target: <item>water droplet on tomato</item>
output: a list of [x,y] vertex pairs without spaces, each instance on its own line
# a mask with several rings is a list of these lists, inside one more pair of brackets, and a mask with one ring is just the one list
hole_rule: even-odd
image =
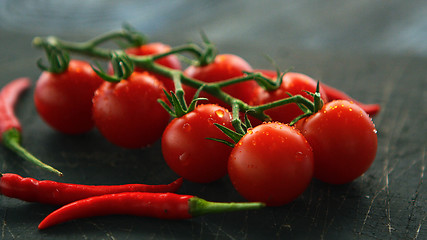
[[219,109],[220,110],[216,110],[215,113],[218,117],[222,118],[224,115],[224,111]]
[[185,166],[189,164],[189,154],[186,152],[182,153],[179,157],[179,160],[182,165]]
[[212,118],[209,118],[207,119],[210,124],[214,124],[215,122],[216,121]]
[[375,129],[372,131],[376,134],[377,134],[377,130]]
[[188,132],[191,131],[191,125],[189,123],[185,123],[183,126],[183,129]]
[[301,151],[297,152],[295,156],[295,160],[299,161],[303,159],[304,155],[303,152],[299,152]]

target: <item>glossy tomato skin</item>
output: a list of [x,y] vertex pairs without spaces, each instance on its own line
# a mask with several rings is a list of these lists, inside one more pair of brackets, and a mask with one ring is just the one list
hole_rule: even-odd
[[239,193],[249,201],[256,201],[265,202],[267,206],[278,206],[286,204],[294,200],[305,191],[311,181],[313,174],[313,154],[310,146],[302,134],[294,128],[278,122],[272,122],[268,123],[264,123],[250,130],[236,145],[230,155],[228,166],[229,175],[233,185]]
[[[232,54],[218,54],[212,63],[205,66],[190,66],[184,71],[184,75],[208,83],[217,82],[243,76],[245,71],[250,72],[253,70],[249,63],[240,57]],[[234,97],[239,99],[251,105],[253,105],[258,96],[257,90],[261,87],[254,81],[247,81],[241,83],[235,84],[222,88],[222,90]],[[209,99],[209,103],[214,103],[228,108],[230,106],[209,94],[202,92],[199,97],[204,97]],[[183,88],[185,92],[186,101],[190,102],[196,91],[196,89],[184,85]]]
[[188,180],[193,182],[204,183],[212,182],[221,178],[227,174],[227,161],[232,148],[224,144],[206,138],[228,139],[213,123],[218,123],[228,128],[232,128],[231,121],[231,113],[226,109],[220,106],[212,104],[198,105],[195,110],[179,118],[173,119],[164,131],[162,138],[162,151],[164,159],[171,169],[179,175]]
[[[171,48],[169,45],[159,42],[148,43],[137,47],[132,47],[125,50],[126,54],[137,56],[146,56],[158,54],[167,52],[171,50]],[[155,61],[157,63],[163,66],[173,69],[181,69],[182,67],[180,61],[176,55],[169,55],[159,59]],[[166,90],[170,91],[174,91],[175,87],[173,81],[169,78],[162,75],[161,74],[151,73],[155,77],[164,84]],[[136,66],[134,71],[141,72],[147,71],[139,67]],[[111,65],[109,67],[109,73],[111,74],[113,71]]]
[[95,90],[104,82],[92,69],[89,63],[78,60],[70,60],[68,68],[65,72],[58,74],[47,72],[46,71],[41,74],[35,86],[34,99],[36,109],[43,120],[50,126],[58,131],[68,134],[80,134],[88,131],[92,129],[94,125],[92,118],[92,100]]
[[374,124],[368,115],[356,104],[343,100],[336,100],[328,103],[317,113],[309,117],[299,121],[296,126],[302,133],[313,148],[315,165],[314,176],[318,179],[327,183],[336,184],[344,184],[352,181],[360,176],[367,171],[375,159],[377,148],[377,133]]
[[[304,74],[293,72],[287,72],[283,77],[282,84],[278,89],[271,91],[266,91],[260,94],[262,98],[260,102],[264,104],[285,98],[289,97],[288,93],[292,95],[301,95],[309,100],[313,101],[313,97],[306,93],[305,91],[315,93],[316,91],[317,82],[310,77]],[[270,109],[264,112],[271,117],[273,121],[278,121],[284,123],[290,123],[294,119],[303,113],[301,109],[295,103],[291,103],[278,107]],[[260,72],[266,76],[275,79],[276,77],[276,72],[269,70],[257,70],[255,71]],[[327,99],[326,95],[323,89],[320,84],[320,92],[322,100],[326,103]]]
[[126,148],[141,148],[152,144],[161,137],[163,131],[169,120],[169,115],[156,100],[161,99],[165,100],[163,89],[164,85],[158,80],[147,73],[142,73],[134,72],[129,78],[118,83],[104,82],[96,92],[93,101],[93,116],[96,126],[103,136],[111,142],[119,146]]

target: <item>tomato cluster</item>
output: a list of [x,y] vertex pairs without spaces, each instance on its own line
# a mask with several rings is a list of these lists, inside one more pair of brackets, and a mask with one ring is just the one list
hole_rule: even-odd
[[[370,117],[358,104],[344,100],[328,101],[328,94],[310,77],[300,73],[288,72],[279,80],[276,72],[268,70],[255,70],[243,59],[233,54],[222,54],[216,56],[211,63],[204,66],[190,66],[182,71],[184,76],[206,83],[215,83],[243,76],[249,72],[257,72],[279,86],[269,90],[254,80],[244,81],[224,87],[223,91],[232,97],[254,107],[299,95],[312,102],[317,95],[322,105],[310,114],[296,102],[265,110],[265,114],[272,118],[267,122],[258,121],[251,125],[233,117],[228,103],[202,91],[199,97],[205,97],[209,101],[196,105],[195,109],[170,121],[170,117],[158,102],[168,100],[163,91],[175,90],[172,79],[137,67],[134,73],[120,82],[103,82],[85,62],[72,61],[67,71],[59,74],[43,73],[38,82],[34,98],[37,109],[43,119],[54,128],[67,134],[78,134],[89,130],[94,126],[111,142],[124,148],[139,148],[148,146],[161,139],[162,154],[169,167],[179,175],[190,181],[204,183],[215,181],[228,174],[233,185],[242,196],[251,201],[261,201],[270,206],[279,206],[290,202],[303,193],[314,177],[322,181],[333,184],[343,184],[352,181],[363,174],[374,161],[377,147],[377,137],[375,127]],[[171,48],[161,43],[155,43],[125,50],[130,55],[143,55],[167,52]],[[181,64],[175,54],[156,60],[156,63],[171,69],[181,69]],[[237,123],[246,131],[237,133],[238,139],[225,135],[223,128],[233,130]],[[197,90],[192,87],[183,84],[186,102],[190,103]],[[291,126],[291,121],[304,114],[301,119]]]

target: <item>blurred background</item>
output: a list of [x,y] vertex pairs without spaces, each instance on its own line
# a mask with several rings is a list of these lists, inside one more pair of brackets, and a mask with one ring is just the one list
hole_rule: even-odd
[[147,0],[143,1],[133,0],[114,1],[110,0],[75,0],[71,1],[49,0],[0,0],[0,34],[5,31],[29,35],[59,35],[67,37],[78,36],[83,39],[107,31],[120,28],[123,22],[128,22],[154,40],[160,39],[171,44],[197,40],[201,30],[205,31],[213,42],[222,44],[229,42],[244,42],[250,44],[255,42],[259,51],[277,48],[302,49],[326,51],[342,51],[346,52],[415,55],[427,56],[427,3],[423,0],[399,1],[361,0],[357,1],[345,0],[311,1],[307,0],[295,1],[273,1],[269,0],[259,1],[222,1],[197,1],[183,0],[169,1]]

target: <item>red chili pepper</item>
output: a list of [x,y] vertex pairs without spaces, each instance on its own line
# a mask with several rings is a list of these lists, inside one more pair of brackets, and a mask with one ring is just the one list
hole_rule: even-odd
[[56,173],[62,177],[62,173],[56,169],[42,162],[31,154],[25,149],[20,145],[21,137],[21,126],[19,121],[15,115],[14,108],[20,94],[30,86],[30,80],[27,78],[19,78],[12,81],[2,88],[0,92],[0,141],[8,148],[16,153],[20,156],[29,161],[41,167],[49,170]]
[[24,178],[16,174],[5,173],[0,177],[0,193],[6,196],[30,202],[37,202],[41,203],[63,205],[86,198],[108,194],[126,192],[155,192],[160,193],[171,192],[175,192],[179,189],[183,182],[182,177],[169,184],[165,185],[126,184],[124,185],[87,185],[63,183],[45,180],[41,181],[31,178]]
[[99,196],[80,200],[64,206],[55,211],[49,215],[39,224],[38,229],[44,229],[68,221],[81,218],[110,215],[127,215],[144,216],[165,219],[186,219],[211,213],[219,213],[232,211],[258,209],[266,205],[260,202],[230,203],[210,202],[194,196],[188,195],[182,195],[171,193],[153,193],[133,192],[131,193],[122,193]]
[[[19,122],[14,113],[14,107],[16,103],[21,92],[27,89],[30,85],[30,80],[27,78],[18,78],[9,83],[1,89],[0,94],[0,133],[3,133],[10,129],[14,128],[20,131],[21,130],[21,126]],[[2,137],[0,134],[0,140]]]
[[326,94],[329,101],[336,100],[345,100],[350,101],[356,104],[362,108],[368,115],[373,116],[377,114],[380,110],[381,108],[379,104],[364,104],[352,98],[345,93],[337,89],[327,85],[323,83],[321,83],[321,85]]

